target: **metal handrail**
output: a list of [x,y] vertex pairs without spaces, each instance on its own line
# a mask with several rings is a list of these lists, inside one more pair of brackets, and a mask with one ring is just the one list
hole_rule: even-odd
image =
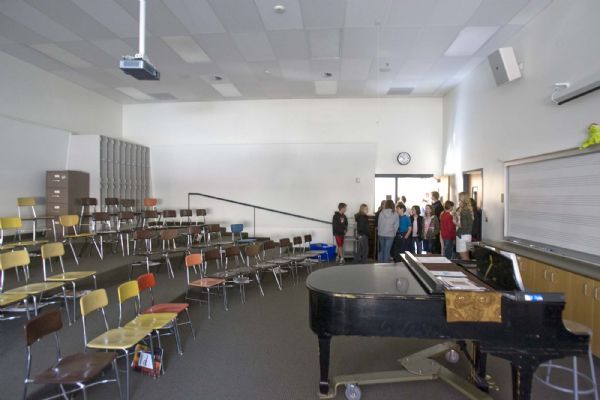
[[327,221],[305,216],[301,215],[273,209],[265,207],[242,202],[206,194],[195,192],[188,192],[188,209],[192,208],[191,207],[191,196],[200,196],[239,205],[253,208],[254,212],[254,221],[253,225],[254,229],[254,235],[255,237],[256,225],[256,209],[271,212],[302,219],[331,225],[331,221]]

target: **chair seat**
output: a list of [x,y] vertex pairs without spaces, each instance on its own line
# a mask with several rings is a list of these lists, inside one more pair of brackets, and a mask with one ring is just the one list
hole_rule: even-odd
[[64,235],[65,238],[73,239],[82,238],[94,237],[95,235],[95,233],[89,233],[85,232],[87,233],[81,233],[69,235]]
[[306,256],[294,255],[296,256],[290,256],[286,258],[292,261],[302,261],[306,259],[308,257]]
[[54,290],[63,286],[63,282],[44,282],[40,283],[35,283],[29,284],[9,290],[4,293],[8,294],[21,294],[36,295],[46,291]]
[[235,284],[240,284],[240,285],[244,284],[248,284],[252,281],[246,276],[243,276],[239,277],[234,278],[233,281]]
[[208,277],[210,278],[225,279],[237,276],[240,274],[234,269],[231,270],[227,269],[229,270],[215,272],[209,275]]
[[13,244],[7,244],[0,246],[0,251],[9,250],[11,250],[15,248],[15,245]]
[[179,314],[189,308],[189,303],[163,303],[161,304],[157,304],[148,308],[141,314],[160,313],[172,313]]
[[262,263],[259,263],[251,266],[253,267],[251,268],[260,269],[269,269],[274,268],[278,265],[277,264],[266,262]]
[[70,355],[62,359],[54,366],[41,373],[34,378],[35,383],[44,384],[68,384],[85,383],[99,376],[107,367],[111,366],[112,362],[117,356],[115,352],[91,352],[89,353],[80,353]]
[[48,243],[48,240],[34,240],[36,241],[30,240],[32,241],[23,241],[7,243],[2,246],[2,250],[15,248],[18,247],[30,247],[34,246],[41,245]]
[[28,294],[22,293],[3,293],[1,294],[0,295],[0,307],[2,307],[14,304],[24,300],[28,297]]
[[74,281],[89,277],[95,275],[97,271],[78,271],[74,272],[68,272],[63,274],[59,274],[51,276],[46,279],[48,281],[62,281],[60,282],[69,281]]
[[269,262],[275,264],[286,264],[290,263],[290,260],[285,258],[274,258],[276,259],[272,259],[266,260]]
[[177,313],[153,313],[149,314],[144,314],[140,315],[131,321],[125,324],[124,328],[145,329],[151,330],[162,329],[168,325],[177,317]]
[[146,330],[125,328],[116,328],[105,332],[90,341],[86,345],[86,347],[96,349],[119,350],[124,350],[132,347],[143,339],[149,334],[150,330]]
[[225,283],[225,279],[215,278],[202,278],[189,283],[190,286],[192,286],[204,288],[208,288],[216,286]]

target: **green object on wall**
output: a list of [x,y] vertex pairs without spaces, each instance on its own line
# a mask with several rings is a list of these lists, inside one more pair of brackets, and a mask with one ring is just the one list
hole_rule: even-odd
[[596,123],[593,123],[589,125],[588,130],[588,136],[586,140],[581,144],[580,149],[581,150],[600,143],[600,125]]

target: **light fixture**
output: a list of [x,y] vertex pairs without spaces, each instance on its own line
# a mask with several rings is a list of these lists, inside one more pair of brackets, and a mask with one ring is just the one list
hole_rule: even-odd
[[116,90],[136,100],[154,100],[154,98],[146,93],[136,88],[132,87],[117,87]]
[[317,95],[334,95],[337,93],[338,87],[337,81],[333,80],[328,80],[326,81],[315,81],[314,83],[315,87],[315,91]]
[[237,88],[233,84],[229,83],[216,83],[211,85],[212,87],[224,97],[241,97],[242,95]]
[[278,14],[282,14],[285,13],[286,9],[287,8],[283,5],[279,4],[273,7],[274,12]]
[[162,38],[165,43],[187,63],[206,63],[211,61],[207,54],[203,50],[190,36],[166,36]]
[[470,56],[477,52],[496,32],[499,28],[496,26],[470,26],[462,29],[454,41],[443,55],[452,57],[465,56]]
[[269,69],[265,69],[264,72],[266,75],[270,75],[272,73]]
[[222,81],[223,79],[224,78],[218,75],[214,75],[212,78],[212,80],[217,81]]

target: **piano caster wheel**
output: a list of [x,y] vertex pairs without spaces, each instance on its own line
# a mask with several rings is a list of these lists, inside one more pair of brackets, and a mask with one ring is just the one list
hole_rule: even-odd
[[446,352],[445,357],[447,361],[454,364],[459,362],[458,361],[460,360],[460,356],[458,352],[456,350],[452,349],[451,349]]
[[345,390],[345,396],[347,400],[360,400],[361,398],[361,391],[358,385],[354,384],[347,384]]

